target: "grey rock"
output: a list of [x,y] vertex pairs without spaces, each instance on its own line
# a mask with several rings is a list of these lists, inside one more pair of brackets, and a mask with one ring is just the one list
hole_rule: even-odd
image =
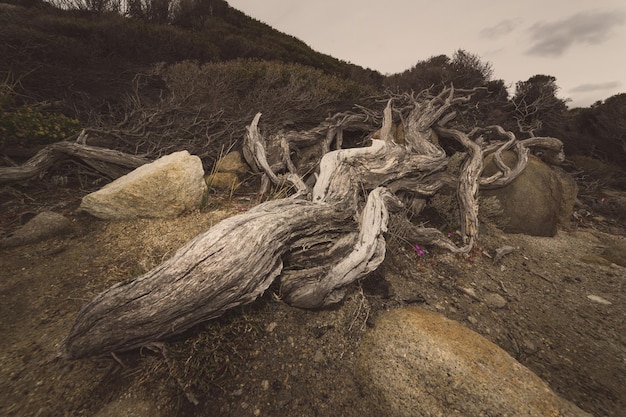
[[1,246],[19,246],[40,241],[72,231],[72,223],[67,218],[60,214],[52,212],[46,211],[38,214],[8,237],[1,241]]
[[249,169],[248,165],[243,162],[241,155],[238,151],[233,151],[220,158],[217,162],[215,166],[215,171],[223,173],[232,173],[240,175],[247,173]]
[[234,190],[238,188],[241,183],[241,177],[249,171],[249,167],[242,159],[241,154],[236,150],[225,155],[217,161],[212,172],[208,174],[204,177],[207,185],[210,188],[225,190]]
[[238,188],[240,184],[239,177],[235,173],[225,172],[215,172],[205,176],[204,179],[208,187],[212,189],[229,190],[234,190]]
[[[506,186],[498,189],[481,191],[481,195],[488,197],[494,196],[499,202],[503,211],[502,218],[497,221],[503,225],[503,230],[512,233],[520,233],[537,236],[555,236],[558,227],[568,228],[576,198],[577,190],[574,180],[565,173],[556,168],[552,168],[538,158],[531,155],[526,168],[515,180]],[[495,164],[491,154],[485,160],[484,176],[490,176],[496,172]],[[503,157],[504,163],[511,167],[515,164],[516,158],[512,152],[504,152]]]
[[626,267],[626,239],[609,246],[602,252],[601,256],[611,262],[621,266]]
[[587,297],[589,300],[599,304],[606,305],[611,305],[613,304],[609,301],[599,296],[593,295],[588,295]]
[[101,189],[84,197],[81,204],[80,208],[96,217],[104,219],[161,218],[175,217],[186,211],[199,207],[207,188],[203,176],[204,172],[200,158],[191,155],[186,151],[181,151],[164,156],[149,164],[144,165],[108,184]]
[[496,293],[487,293],[484,297],[484,301],[486,305],[492,308],[502,308],[506,306],[507,302],[505,298],[500,295]]
[[366,333],[357,354],[356,376],[372,404],[383,415],[397,417],[422,416],[447,416],[452,417],[490,415],[500,415],[538,417],[550,416],[587,417],[591,415],[555,394],[545,382],[510,356],[506,352],[476,333],[455,322],[435,313],[415,307],[387,311],[379,317],[374,328]]

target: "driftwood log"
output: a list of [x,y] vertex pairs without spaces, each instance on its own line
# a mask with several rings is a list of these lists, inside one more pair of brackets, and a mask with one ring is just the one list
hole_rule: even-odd
[[105,148],[92,146],[78,142],[62,141],[47,146],[41,150],[34,156],[20,166],[0,167],[0,185],[4,184],[29,180],[43,176],[53,165],[64,159],[71,158],[77,158],[97,172],[112,179],[117,178],[142,165],[152,161],[145,158]]
[[[560,141],[550,138],[533,138],[533,143],[518,142],[514,135],[497,126],[475,129],[468,133],[445,127],[454,117],[453,107],[469,100],[467,91],[457,96],[452,86],[436,96],[417,95],[406,114],[399,114],[404,133],[402,142],[394,137],[392,99],[388,103],[383,115],[379,139],[372,139],[370,146],[342,149],[342,130],[349,124],[367,123],[368,115],[344,115],[327,123],[326,128],[307,132],[299,136],[293,133],[276,135],[268,140],[258,131],[259,113],[248,128],[243,151],[250,165],[266,177],[265,184],[292,185],[294,193],[291,197],[263,203],[246,213],[224,220],[188,243],[163,264],[133,280],[117,284],[100,294],[81,309],[63,347],[63,354],[72,359],[137,348],[182,332],[203,321],[219,316],[230,308],[253,301],[265,291],[274,280],[280,280],[280,295],[285,302],[297,307],[314,308],[336,303],[342,299],[348,285],[376,269],[385,257],[387,223],[391,212],[400,212],[401,200],[422,201],[446,186],[456,187],[461,216],[462,246],[457,246],[437,229],[408,226],[405,236],[421,244],[434,244],[458,253],[469,252],[479,236],[477,195],[479,187],[501,186],[513,180],[523,169],[527,161],[528,145],[536,144],[561,151]],[[467,151],[460,175],[455,179],[445,172],[449,156],[432,138],[438,136],[458,142]],[[320,146],[319,172],[311,173],[309,158],[303,168],[292,161],[293,147],[302,147],[304,142]],[[481,177],[484,156],[492,152],[500,172],[488,178]],[[500,154],[510,148],[518,154],[518,165],[511,169],[501,162]]]

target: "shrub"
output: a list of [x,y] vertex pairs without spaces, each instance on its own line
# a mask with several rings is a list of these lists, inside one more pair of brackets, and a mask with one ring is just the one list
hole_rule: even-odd
[[78,120],[70,118],[62,114],[56,113],[45,113],[39,110],[34,105],[26,105],[16,106],[14,101],[10,94],[5,91],[0,92],[0,146],[11,144],[16,144],[28,146],[34,145],[47,144],[59,141],[75,133],[79,129],[79,124]]
[[156,68],[155,73],[164,79],[171,93],[179,97],[188,97],[191,104],[202,107],[209,112],[223,111],[227,118],[244,120],[248,124],[257,112],[264,112],[263,120],[277,124],[290,123],[302,128],[314,127],[332,113],[349,109],[355,104],[362,103],[364,99],[377,93],[373,87],[347,80],[304,65],[250,59],[205,64],[201,65],[188,61]]

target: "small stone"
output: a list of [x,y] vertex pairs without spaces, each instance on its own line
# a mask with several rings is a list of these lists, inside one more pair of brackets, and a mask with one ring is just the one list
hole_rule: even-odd
[[471,297],[476,299],[477,297],[475,290],[471,288],[467,287],[461,287],[460,290],[467,295]]
[[268,333],[272,333],[273,331],[277,327],[277,323],[275,322],[271,322],[266,326],[266,330]]
[[40,241],[69,232],[72,228],[71,222],[61,214],[46,211],[36,215],[23,226],[5,239],[0,241],[0,246],[17,246]]
[[246,174],[249,169],[247,165],[243,161],[241,155],[238,151],[233,151],[223,156],[216,164],[215,171],[219,172],[241,174]]
[[487,293],[484,298],[484,301],[487,305],[488,306],[492,308],[501,308],[505,307],[507,303],[506,299],[500,295],[496,293]]
[[611,305],[613,304],[609,301],[601,297],[594,295],[588,295],[587,298],[592,301],[603,305]]
[[531,341],[525,338],[522,342],[522,348],[526,354],[533,354],[537,352],[538,350],[535,344]]
[[609,266],[612,262],[605,258],[599,255],[595,255],[591,254],[593,255],[587,255],[580,258],[581,261],[588,264],[595,264]]
[[626,241],[621,241],[610,246],[606,248],[603,252],[601,256],[609,261],[609,262],[614,263],[623,267],[626,267]]
[[268,380],[263,380],[261,383],[261,385],[262,389],[266,391],[269,390],[270,386],[270,384]]
[[235,190],[239,187],[240,183],[239,179],[236,174],[227,172],[216,172],[204,176],[204,180],[209,188],[214,189],[231,190]]
[[479,322],[478,321],[475,317],[471,316],[468,316],[467,318],[468,322],[469,322],[474,325],[475,325]]
[[315,353],[313,360],[314,362],[319,363],[324,362],[325,358],[324,355],[321,350],[317,350]]

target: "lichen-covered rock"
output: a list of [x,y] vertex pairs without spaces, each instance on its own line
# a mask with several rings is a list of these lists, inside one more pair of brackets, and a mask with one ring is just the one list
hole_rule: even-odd
[[216,162],[215,169],[216,172],[228,173],[232,173],[242,175],[247,173],[249,169],[248,165],[243,162],[241,155],[238,151],[232,151],[225,155]]
[[217,172],[206,175],[204,178],[206,183],[208,187],[212,189],[229,190],[234,190],[238,188],[240,184],[239,177],[235,173],[227,172]]
[[[531,155],[526,168],[517,178],[508,185],[498,189],[481,191],[481,195],[488,197],[494,196],[498,200],[503,211],[502,218],[498,223],[502,225],[504,231],[511,233],[521,233],[536,236],[555,236],[559,225],[564,228],[568,228],[576,197],[577,190],[574,180],[565,173],[556,168],[552,168],[536,157]],[[489,176],[496,172],[491,154],[485,160],[484,176]],[[515,154],[511,152],[504,152],[503,157],[504,163],[511,167],[515,164],[516,158]]]
[[356,375],[364,391],[382,415],[392,417],[429,416],[464,417],[469,416],[586,417],[590,415],[554,393],[545,382],[510,356],[506,352],[476,333],[455,322],[433,312],[416,307],[393,310],[382,314],[377,320],[374,327],[365,334],[357,355]]
[[203,177],[204,173],[201,160],[196,156],[191,155],[186,151],[180,151],[164,156],[153,162],[142,166],[83,198],[80,208],[96,217],[104,219],[159,218],[175,217],[186,211],[199,207],[206,191],[206,184]]
[[216,163],[213,172],[212,172],[204,177],[206,183],[209,188],[224,190],[234,190],[238,188],[241,183],[242,176],[248,172],[249,168],[247,164],[243,162],[241,155],[238,151],[232,151],[219,159]]

